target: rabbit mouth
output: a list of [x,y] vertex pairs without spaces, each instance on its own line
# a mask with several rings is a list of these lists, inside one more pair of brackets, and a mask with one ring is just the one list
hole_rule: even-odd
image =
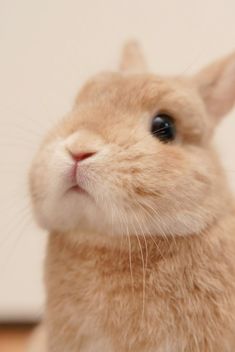
[[83,189],[80,185],[77,184],[75,185],[71,187],[70,187],[68,191],[71,192],[75,192],[79,194],[84,194],[88,195],[87,191]]
[[82,187],[78,181],[78,164],[76,161],[72,166],[67,175],[66,176],[66,177],[69,182],[69,186],[67,192],[71,192],[81,194],[88,194],[88,192]]

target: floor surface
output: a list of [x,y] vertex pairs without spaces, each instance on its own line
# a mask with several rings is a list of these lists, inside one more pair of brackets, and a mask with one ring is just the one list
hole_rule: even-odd
[[27,347],[28,341],[34,327],[30,326],[14,326],[10,325],[6,326],[1,326],[0,324],[0,351],[3,352],[25,352]]

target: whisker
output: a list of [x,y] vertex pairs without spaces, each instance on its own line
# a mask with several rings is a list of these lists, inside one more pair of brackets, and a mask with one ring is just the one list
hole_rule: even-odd
[[27,203],[26,205],[19,209],[18,209],[17,213],[14,214],[14,220],[12,223],[12,219],[9,221],[5,228],[7,229],[4,232],[4,236],[2,236],[0,244],[0,248],[1,247],[5,246],[9,239],[9,234],[11,234],[13,229],[16,227],[16,220],[18,226],[20,224],[19,221],[21,222],[26,214],[32,213],[31,212],[29,207]]
[[9,261],[14,253],[14,252],[19,244],[19,243],[21,239],[23,234],[25,234],[25,231],[24,231],[27,225],[28,226],[29,225],[30,215],[29,213],[25,213],[24,216],[23,221],[21,221],[21,226],[20,224],[21,229],[18,233],[18,234],[15,240],[13,245],[11,245],[11,249],[7,254],[7,255],[4,259],[4,263],[0,268],[1,271],[4,272],[9,264]]

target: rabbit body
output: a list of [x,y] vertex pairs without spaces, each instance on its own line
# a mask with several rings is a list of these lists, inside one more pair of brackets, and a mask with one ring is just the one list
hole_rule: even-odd
[[47,296],[45,322],[48,352],[233,352],[235,348],[235,219],[234,202],[222,168],[214,150],[211,140],[217,123],[233,106],[235,99],[235,54],[231,55],[209,66],[193,77],[161,77],[144,72],[145,64],[137,46],[131,43],[124,51],[121,72],[100,74],[88,82],[78,96],[72,110],[46,137],[33,162],[30,175],[30,185],[34,212],[40,225],[49,231],[49,239],[45,269],[45,281]]
[[[147,261],[144,275],[140,251],[136,240],[132,239],[132,278],[130,273],[129,256],[127,251],[112,243],[106,246],[98,241],[93,244],[80,244],[76,251],[73,246],[67,245],[60,235],[51,236],[50,240],[47,263],[48,272],[47,276],[48,300],[48,321],[51,331],[51,351],[64,351],[64,342],[69,351],[100,352],[134,351],[139,352],[223,351],[233,351],[234,345],[234,285],[234,239],[229,238],[228,231],[235,232],[234,214],[229,214],[226,218],[207,233],[189,238],[178,238],[170,244],[166,240],[158,241],[159,251],[151,239],[147,240]],[[123,243],[123,247],[128,246],[127,239]],[[145,245],[141,242],[145,258]],[[54,331],[60,332],[57,336]]]

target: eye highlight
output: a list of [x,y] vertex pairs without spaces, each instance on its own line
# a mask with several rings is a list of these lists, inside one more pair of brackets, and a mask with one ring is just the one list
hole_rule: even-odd
[[173,120],[169,115],[161,113],[160,113],[154,117],[152,121],[151,130],[152,135],[156,137],[161,141],[163,142],[167,142],[171,141],[175,139],[176,133],[175,124]]

